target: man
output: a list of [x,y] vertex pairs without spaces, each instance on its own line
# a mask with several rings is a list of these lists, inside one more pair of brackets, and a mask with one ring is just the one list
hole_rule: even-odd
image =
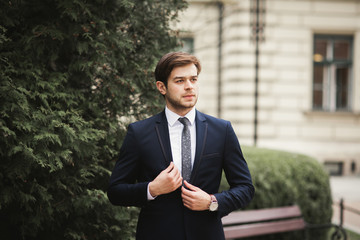
[[[186,53],[175,52],[164,55],[156,66],[155,74],[157,90],[164,96],[166,104],[165,111],[142,121],[130,124],[122,146],[120,155],[112,174],[108,191],[108,197],[112,204],[124,206],[141,206],[136,235],[137,239],[196,240],[207,239],[219,240],[224,239],[221,218],[232,211],[246,206],[251,200],[254,194],[254,190],[249,170],[243,156],[236,136],[229,122],[206,115],[196,110],[195,105],[198,98],[198,76],[201,70],[201,65],[196,57]],[[223,169],[231,189],[218,193]]]

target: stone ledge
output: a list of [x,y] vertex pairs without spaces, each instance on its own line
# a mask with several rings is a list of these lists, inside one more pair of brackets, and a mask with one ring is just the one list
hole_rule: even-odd
[[350,112],[341,111],[335,112],[323,111],[319,111],[310,110],[306,111],[303,111],[303,114],[306,116],[317,117],[315,116],[326,117],[360,117],[360,112]]

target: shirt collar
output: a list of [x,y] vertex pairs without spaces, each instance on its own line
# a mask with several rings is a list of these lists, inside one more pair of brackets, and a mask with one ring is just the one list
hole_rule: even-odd
[[[177,114],[172,111],[166,106],[165,109],[165,114],[169,125],[172,126],[178,121],[178,119],[183,117]],[[192,110],[187,113],[184,117],[187,117],[189,120],[191,125],[193,125],[195,121],[195,117],[196,113],[195,106]]]

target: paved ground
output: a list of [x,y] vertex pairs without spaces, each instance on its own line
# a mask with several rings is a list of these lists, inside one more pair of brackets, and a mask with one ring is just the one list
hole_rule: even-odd
[[[360,176],[336,177],[332,176],[330,179],[330,184],[331,186],[334,205],[333,206],[334,213],[333,216],[333,222],[339,223],[340,219],[340,212],[339,203],[341,198],[343,198],[345,207],[347,206],[360,211]],[[360,215],[344,210],[344,226],[349,229],[360,234]]]

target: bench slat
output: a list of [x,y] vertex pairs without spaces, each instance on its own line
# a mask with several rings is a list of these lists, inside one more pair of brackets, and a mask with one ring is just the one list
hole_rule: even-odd
[[274,233],[292,231],[305,229],[306,225],[303,219],[292,219],[290,220],[285,220],[273,222],[256,223],[249,225],[243,225],[224,227],[225,238],[227,239],[243,237],[261,235]]
[[291,218],[294,217],[301,217],[301,212],[298,206],[296,204],[295,206],[291,206],[276,208],[271,208],[255,210],[239,211],[230,213],[229,215],[222,218],[222,221],[223,225],[240,224],[247,223],[251,222],[266,221],[274,219]]

